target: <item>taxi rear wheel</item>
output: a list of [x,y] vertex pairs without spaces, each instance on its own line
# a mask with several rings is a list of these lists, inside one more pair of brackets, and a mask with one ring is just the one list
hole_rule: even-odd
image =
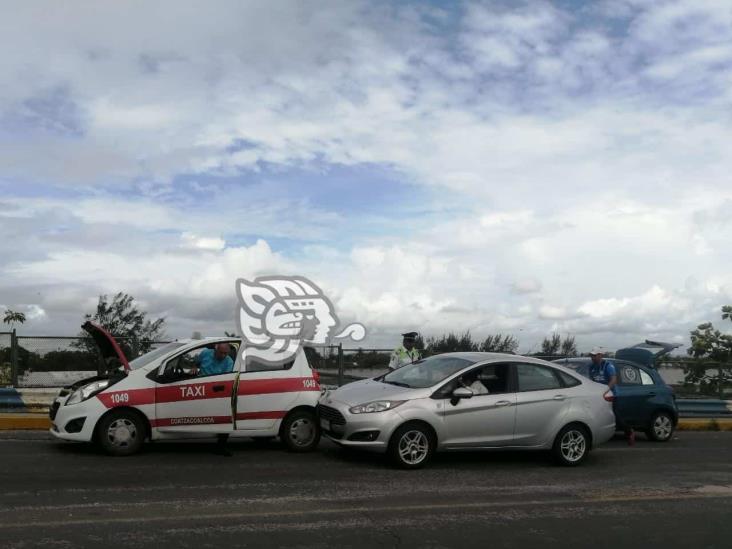
[[143,445],[146,433],[145,425],[137,413],[121,410],[110,413],[101,420],[97,426],[96,439],[100,446],[109,454],[115,456],[124,456],[133,454],[139,451]]
[[313,451],[317,447],[320,440],[320,430],[315,413],[305,410],[297,410],[287,415],[283,422],[280,433],[281,438],[286,447],[289,451],[301,453]]

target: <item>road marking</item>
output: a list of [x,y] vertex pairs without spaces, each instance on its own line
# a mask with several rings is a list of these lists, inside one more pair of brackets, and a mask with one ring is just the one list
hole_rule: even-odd
[[112,524],[201,521],[239,519],[257,519],[299,517],[311,515],[335,515],[365,513],[389,513],[413,511],[427,511],[484,509],[560,505],[565,506],[569,503],[578,504],[593,504],[652,501],[677,501],[711,499],[727,499],[732,497],[732,487],[724,486],[722,491],[698,491],[690,493],[626,496],[611,496],[579,498],[570,503],[566,498],[545,500],[530,500],[459,503],[373,506],[362,506],[333,509],[309,509],[286,511],[237,512],[233,513],[215,513],[188,515],[137,517],[120,517],[16,522],[12,524],[0,524],[0,530],[5,530],[22,528],[68,526],[85,526],[103,524]]

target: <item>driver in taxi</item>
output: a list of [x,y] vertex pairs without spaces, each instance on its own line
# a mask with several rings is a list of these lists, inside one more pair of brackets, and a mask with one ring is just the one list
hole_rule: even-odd
[[234,362],[230,355],[231,346],[227,343],[217,343],[214,349],[204,349],[196,358],[196,366],[193,372],[199,377],[229,373],[233,371]]
[[[233,371],[234,362],[230,355],[231,346],[227,343],[217,343],[214,349],[206,348],[196,358],[196,365],[193,371],[198,377],[205,376],[229,373]],[[227,446],[229,435],[225,433],[217,434],[217,444],[213,453],[229,457],[232,455]]]

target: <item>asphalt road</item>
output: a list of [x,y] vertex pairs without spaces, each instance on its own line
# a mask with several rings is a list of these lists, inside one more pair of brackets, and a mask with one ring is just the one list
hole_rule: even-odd
[[212,455],[210,443],[159,443],[149,446],[143,454],[128,458],[108,458],[88,446],[53,441],[44,433],[0,432],[0,546],[7,548],[54,547],[320,547],[324,548],[367,547],[480,547],[484,548],[527,547],[597,548],[601,547],[728,548],[732,545],[732,432],[680,433],[668,445],[640,441],[631,449],[618,439],[596,450],[581,468],[556,468],[543,454],[506,452],[439,455],[428,468],[417,471],[398,471],[377,455],[347,453],[324,441],[316,454],[289,455],[275,443],[232,443],[233,458]]

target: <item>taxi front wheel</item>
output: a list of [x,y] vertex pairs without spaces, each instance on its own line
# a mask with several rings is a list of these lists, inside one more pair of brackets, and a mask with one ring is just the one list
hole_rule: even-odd
[[121,410],[110,413],[101,420],[97,426],[96,440],[107,453],[114,456],[124,456],[133,454],[139,451],[144,442],[146,432],[144,423],[138,415],[129,411]]
[[282,440],[289,451],[300,453],[312,451],[317,447],[320,439],[320,429],[315,414],[307,410],[297,410],[287,415],[284,420],[281,428],[280,435]]

